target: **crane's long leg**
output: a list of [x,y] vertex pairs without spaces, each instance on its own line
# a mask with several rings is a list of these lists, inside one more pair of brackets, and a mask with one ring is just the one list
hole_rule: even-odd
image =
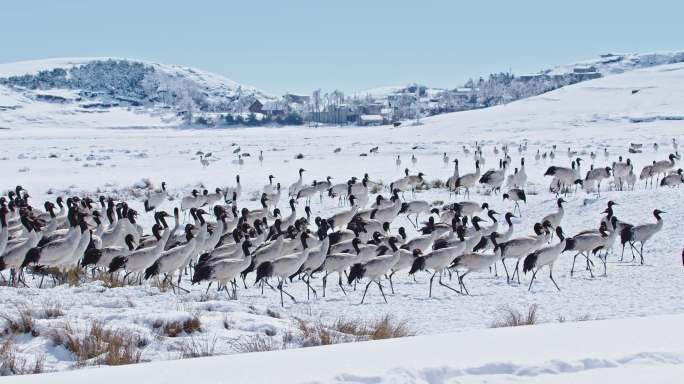
[[554,284],[560,293],[560,291],[561,291],[559,287],[555,281],[552,274],[552,268],[548,269],[550,270],[549,276],[551,280]]
[[573,263],[571,269],[571,276],[573,276],[574,272],[574,268],[577,256],[582,252],[579,252],[575,254],[573,258]]
[[437,272],[435,271],[432,275],[430,279],[429,288],[429,297],[431,297],[432,284],[435,276]]
[[528,288],[528,291],[531,291],[531,288],[532,284],[534,281],[536,277],[536,273],[537,273],[539,269],[536,269],[533,274]]
[[291,298],[291,299],[295,304],[296,302],[296,301],[294,297],[282,288],[283,282],[283,281],[284,280],[280,279],[278,287],[281,292],[281,305],[283,304],[282,301],[283,301],[282,294],[284,294]]
[[343,286],[341,274],[338,274],[339,278],[338,280],[338,284],[345,296],[347,295],[346,291],[345,291]]
[[392,278],[393,274],[397,271],[393,271],[389,274],[388,279],[389,280],[392,294],[395,294],[393,287],[393,283]]
[[387,304],[388,302],[384,293],[381,283],[378,281],[376,282],[382,295],[385,302]]
[[373,281],[369,281],[365,288],[360,304],[363,304],[364,300],[369,287]]
[[[441,272],[438,281],[439,285],[443,286],[451,290],[460,294],[462,294],[464,293],[442,282],[441,277]],[[459,279],[462,279],[462,277],[459,277]]]
[[[470,295],[463,281],[465,276],[470,272],[466,272],[458,277],[460,286],[461,286],[466,295]],[[458,293],[463,293],[461,292],[460,292]]]
[[501,261],[505,271],[507,278],[507,284],[509,284],[510,279],[506,264],[505,265],[505,261],[502,257]]

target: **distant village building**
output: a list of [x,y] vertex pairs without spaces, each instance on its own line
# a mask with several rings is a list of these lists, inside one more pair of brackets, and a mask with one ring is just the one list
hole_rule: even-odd
[[521,81],[527,82],[530,81],[534,81],[543,79],[546,76],[542,74],[522,74],[524,75],[519,75],[518,78]]
[[261,112],[267,115],[274,116],[282,116],[286,115],[288,111],[287,104],[282,101],[271,101],[263,104],[261,108]]
[[579,81],[584,81],[599,78],[601,77],[601,75],[594,66],[588,66],[584,67],[577,67],[573,68],[573,76]]
[[573,73],[590,73],[595,72],[597,71],[595,67],[593,66],[587,66],[585,67],[577,67],[573,68]]
[[310,111],[307,117],[308,120],[311,121],[324,124],[346,124],[354,121],[353,114],[349,107],[343,106],[341,107],[331,108],[330,110],[322,111]]
[[256,100],[249,106],[248,110],[252,113],[262,113],[263,104],[258,100]]
[[360,115],[358,121],[358,125],[365,126],[377,126],[385,124],[385,119],[380,115]]
[[359,106],[359,110],[360,109],[362,114],[371,115],[376,115],[381,113],[380,111],[385,107],[384,104],[378,103],[373,103],[371,104],[367,104]]

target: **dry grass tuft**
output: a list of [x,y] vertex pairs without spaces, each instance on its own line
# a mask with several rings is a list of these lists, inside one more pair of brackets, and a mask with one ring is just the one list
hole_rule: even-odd
[[47,303],[49,304],[44,304],[40,312],[41,312],[45,319],[53,319],[64,316],[65,313],[62,308],[61,304],[57,303],[58,304],[51,304]]
[[360,339],[373,340],[379,340],[384,339],[405,337],[414,335],[415,333],[411,331],[406,321],[398,320],[391,315],[386,315],[374,321],[367,321],[344,319],[340,319],[334,324],[334,328],[339,332],[346,334],[355,336]]
[[321,345],[329,345],[356,341],[377,340],[410,336],[414,334],[410,329],[406,322],[397,320],[392,315],[386,315],[378,319],[369,321],[356,319],[339,319],[331,324],[326,324],[321,322],[311,323],[297,318],[298,328],[301,334],[301,340],[299,344],[305,347]]
[[201,331],[201,321],[199,315],[194,314],[184,321],[174,321],[166,322],[162,320],[158,320],[153,323],[153,328],[162,330],[160,331],[165,335],[172,338],[180,336],[183,332],[189,335],[193,333]]
[[70,286],[79,286],[86,278],[86,271],[83,269],[78,267],[74,267],[66,271],[60,270],[59,268],[51,267],[40,267],[33,270],[34,274],[41,276],[48,277],[52,278],[56,284],[67,284]]
[[35,327],[32,312],[26,305],[20,305],[15,305],[17,316],[13,316],[8,314],[0,313],[0,318],[5,320],[6,323],[5,334],[23,334],[30,333],[35,337],[39,335],[39,334]]
[[188,319],[183,322],[183,330],[188,334],[201,331],[201,322],[199,316],[195,314]]
[[147,345],[147,340],[128,330],[122,329],[108,329],[98,322],[93,322],[81,335],[77,334],[67,322],[61,329],[54,329],[50,336],[53,344],[63,346],[75,356],[77,366],[94,365],[122,365],[139,363],[141,359],[141,352],[139,348]]
[[269,308],[269,309],[266,310],[265,314],[270,317],[279,319],[282,318],[282,315],[279,313]]
[[218,339],[215,336],[211,337],[197,338],[192,336],[185,338],[181,346],[181,359],[213,356],[215,353],[215,347]]
[[163,293],[167,292],[172,289],[170,281],[163,279],[154,279],[150,280],[150,287],[156,287],[159,291],[159,292]]
[[119,280],[117,276],[103,271],[98,271],[95,275],[91,281],[101,281],[104,287],[109,288],[118,288],[124,286],[124,280]]
[[498,320],[492,323],[491,328],[511,327],[529,325],[534,325],[537,321],[537,312],[538,306],[535,304],[529,306],[526,315],[517,310],[508,307],[504,307],[500,309],[501,314]]
[[260,334],[255,334],[248,336],[244,336],[230,341],[231,348],[237,353],[265,352],[266,351],[280,350],[286,348],[283,342],[271,337]]
[[20,375],[29,374],[35,374],[42,373],[44,369],[45,358],[44,355],[37,355],[35,360],[32,364],[22,357],[18,356],[16,348],[14,344],[14,339],[9,336],[0,346],[0,376]]

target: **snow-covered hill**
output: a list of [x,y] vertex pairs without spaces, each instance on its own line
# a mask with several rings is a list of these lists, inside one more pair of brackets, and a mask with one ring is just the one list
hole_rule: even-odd
[[623,73],[632,70],[660,65],[684,62],[684,51],[672,51],[670,52],[640,53],[614,54],[610,53],[603,54],[598,58],[591,59],[565,65],[558,66],[549,71],[542,71],[551,74],[560,74],[572,72],[577,68],[588,69],[592,66],[598,72],[605,76],[607,75]]
[[168,126],[178,125],[187,118],[187,111],[218,112],[241,112],[246,110],[255,99],[266,101],[272,97],[252,87],[241,85],[222,76],[187,67],[154,63],[137,60],[106,58],[80,58],[76,59],[56,59],[0,64],[0,126],[12,128],[32,126],[105,127]]

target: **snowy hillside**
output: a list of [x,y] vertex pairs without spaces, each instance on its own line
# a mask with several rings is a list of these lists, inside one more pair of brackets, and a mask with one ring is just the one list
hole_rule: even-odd
[[[666,53],[603,55],[599,58],[557,67],[532,74],[493,73],[465,83],[462,88],[448,89],[415,84],[374,88],[346,95],[340,91],[326,92],[316,91],[313,95],[285,95],[279,98],[214,74],[186,67],[126,59],[98,58],[54,59],[0,64],[0,128],[53,127],[103,128],[192,126],[211,127],[301,124],[305,121],[328,124],[362,124],[361,115],[375,115],[385,122],[407,121],[450,112],[487,108],[543,94],[573,84],[597,78],[660,65],[684,62],[684,52]],[[250,106],[257,100],[256,109],[250,111]]]
[[651,67],[659,65],[678,63],[684,62],[684,51],[673,51],[671,52],[639,53],[615,54],[609,53],[601,55],[597,58],[559,66],[554,68],[550,71],[542,71],[552,74],[559,74],[571,72],[576,68],[588,68],[593,67],[595,70],[603,75],[617,74],[622,73],[636,69]]
[[0,64],[0,126],[11,127],[41,126],[98,127],[127,127],[180,125],[194,111],[212,112],[245,111],[256,98],[265,101],[272,98],[256,89],[242,85],[218,75],[186,67],[153,63],[135,60],[104,58],[85,58],[81,59],[56,59]]

